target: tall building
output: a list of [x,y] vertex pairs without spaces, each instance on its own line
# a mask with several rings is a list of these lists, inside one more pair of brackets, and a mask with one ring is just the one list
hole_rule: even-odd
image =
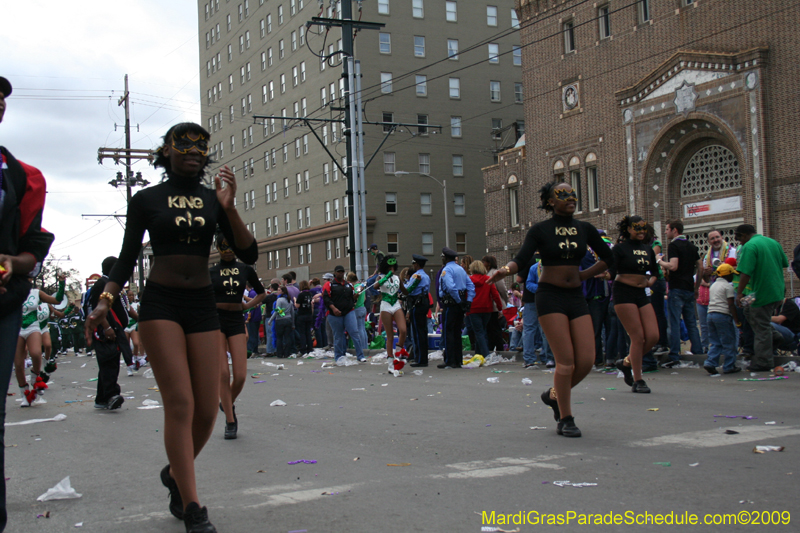
[[800,137],[796,133],[796,117],[800,115],[800,100],[792,97],[800,72],[796,23],[800,17],[800,3],[787,1],[766,0],[755,5],[746,0],[643,0],[637,1],[517,0],[522,40],[527,124],[524,173],[509,161],[518,159],[512,151],[501,155],[509,160],[487,172],[487,209],[496,216],[488,221],[489,249],[507,257],[519,248],[528,227],[546,216],[538,207],[538,187],[550,180],[568,181],[579,191],[580,203],[578,217],[610,231],[625,214],[636,213],[653,223],[662,238],[667,219],[683,218],[686,236],[705,250],[707,231],[717,228],[731,243],[736,225],[749,222],[761,233],[780,241],[789,254],[800,240],[800,226],[795,222],[800,214],[800,175],[789,156],[800,150]]
[[[401,264],[410,264],[413,252],[435,259],[446,242],[460,253],[482,256],[486,251],[482,167],[493,163],[497,149],[514,144],[524,129],[521,55],[513,0],[464,1],[404,0],[353,2],[353,19],[386,24],[381,30],[361,30],[355,35],[354,54],[361,66],[364,121],[382,124],[364,126],[366,163],[375,154],[366,171],[368,247],[373,242],[385,253],[399,254]],[[344,123],[312,121],[313,133],[298,117],[344,120],[345,85],[342,76],[342,30],[305,26],[314,17],[341,18],[341,2],[305,0],[199,0],[202,118],[211,133],[216,168],[222,164],[235,167],[238,188],[237,207],[259,243],[258,273],[264,280],[293,269],[301,280],[330,272],[337,263],[347,265],[349,249],[347,183],[342,169],[348,166]],[[254,122],[254,116],[288,117]],[[388,134],[392,123],[404,124]]]

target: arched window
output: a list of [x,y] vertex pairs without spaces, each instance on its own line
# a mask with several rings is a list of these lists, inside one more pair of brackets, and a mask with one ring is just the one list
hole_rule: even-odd
[[702,195],[733,188],[740,188],[742,185],[739,164],[733,152],[721,145],[709,145],[698,150],[690,159],[684,170],[681,182],[681,197]]

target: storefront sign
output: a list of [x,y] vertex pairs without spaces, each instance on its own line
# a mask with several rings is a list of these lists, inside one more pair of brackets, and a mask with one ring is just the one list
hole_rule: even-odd
[[735,196],[721,199],[690,203],[684,205],[684,218],[686,219],[704,216],[735,212],[742,210],[742,196]]

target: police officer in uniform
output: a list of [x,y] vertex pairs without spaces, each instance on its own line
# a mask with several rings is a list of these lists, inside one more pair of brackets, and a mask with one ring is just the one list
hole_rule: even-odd
[[442,261],[444,266],[439,281],[438,293],[442,310],[443,331],[446,337],[445,348],[445,361],[437,368],[462,368],[462,347],[461,334],[464,323],[464,316],[468,311],[475,294],[474,285],[463,268],[456,263],[457,253],[446,247],[442,249]]
[[409,365],[412,367],[428,367],[427,313],[430,307],[429,293],[430,287],[430,277],[423,271],[428,259],[424,256],[412,254],[412,276],[402,289],[403,293],[407,294],[406,298],[408,311],[408,317],[407,321],[414,350],[414,362]]

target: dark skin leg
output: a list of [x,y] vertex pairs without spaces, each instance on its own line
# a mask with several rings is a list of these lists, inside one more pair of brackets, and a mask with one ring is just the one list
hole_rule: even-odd
[[170,464],[170,474],[177,483],[185,507],[190,502],[199,502],[196,487],[194,461],[212,434],[216,417],[219,394],[219,330],[185,335],[181,326],[174,322],[162,320],[140,322],[140,335],[148,355],[163,400],[165,417],[164,432],[165,447]]
[[558,313],[551,313],[538,318],[552,350],[556,363],[556,368],[554,376],[554,391],[562,418],[572,415],[571,410],[571,389],[583,380],[590,371],[594,362],[595,352],[594,340],[593,336],[584,334],[593,328],[590,315],[586,315],[569,321],[566,315]]
[[[386,333],[387,343],[386,341],[386,346],[388,358],[393,358],[394,351],[393,344],[394,334],[392,324],[393,320],[393,316],[385,312],[381,312],[380,317],[383,328]],[[403,334],[403,339],[405,336]]]
[[27,382],[25,375],[25,356],[26,350],[30,355],[33,363],[32,372],[37,375],[40,373],[42,366],[42,342],[40,333],[32,333],[27,340],[18,336],[17,350],[15,356],[15,373],[20,387],[25,387]]
[[615,309],[620,320],[631,340],[630,350],[626,366],[631,366],[634,380],[638,381],[642,379],[642,364],[643,356],[657,343],[659,336],[657,319],[652,304],[640,308],[635,304],[616,304]]
[[[220,397],[226,417],[226,422],[230,423],[234,423],[234,416],[232,406],[236,399],[243,389],[246,380],[247,370],[246,337],[242,334],[227,338],[220,331],[221,343],[221,357],[220,362],[221,368]],[[231,355],[233,370],[233,380],[231,383],[230,373],[225,346]]]

